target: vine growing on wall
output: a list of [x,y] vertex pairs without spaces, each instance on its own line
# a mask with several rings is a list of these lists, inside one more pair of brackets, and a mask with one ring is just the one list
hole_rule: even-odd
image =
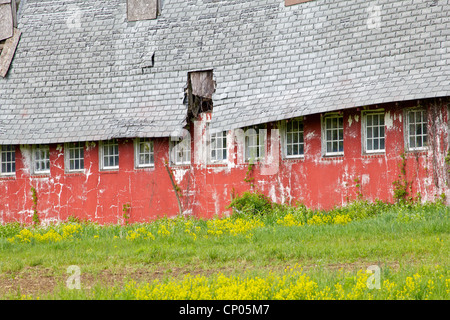
[[181,202],[180,198],[182,197],[182,193],[181,188],[177,185],[173,176],[173,174],[169,167],[167,159],[164,163],[165,168],[168,173],[172,186],[176,196],[179,212],[180,217],[183,213],[182,205]]
[[35,226],[40,224],[40,220],[37,209],[38,199],[37,192],[35,188],[33,187],[31,187],[32,196],[33,206],[32,205],[33,213],[32,220]]
[[129,203],[125,203],[122,208],[124,221],[125,221],[125,225],[128,225],[129,223],[130,216],[131,204]]
[[401,161],[399,165],[400,169],[400,173],[397,180],[393,181],[394,191],[394,200],[397,202],[405,202],[409,199],[407,198],[408,194],[408,188],[410,188],[411,187],[406,178],[406,158],[404,153],[403,153],[399,156],[401,157]]
[[252,158],[249,162],[247,170],[245,175],[244,182],[245,182],[249,183],[251,188],[255,187],[254,186],[254,182],[253,184],[254,179],[255,178],[251,176],[253,172],[254,166],[254,162],[253,164]]

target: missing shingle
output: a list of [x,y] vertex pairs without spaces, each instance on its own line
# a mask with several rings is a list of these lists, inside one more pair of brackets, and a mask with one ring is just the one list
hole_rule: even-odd
[[429,7],[434,7],[438,5],[438,0],[433,0],[429,3]]
[[151,55],[150,59],[141,67],[142,71],[142,75],[143,74],[149,73],[154,66],[155,60],[155,54],[154,51]]

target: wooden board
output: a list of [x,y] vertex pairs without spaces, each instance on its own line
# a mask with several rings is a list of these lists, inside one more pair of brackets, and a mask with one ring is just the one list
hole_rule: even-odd
[[127,13],[128,21],[136,21],[143,20],[156,19],[157,15],[158,7],[158,0],[127,0]]
[[0,40],[3,40],[9,38],[13,36],[13,27],[14,23],[13,18],[12,7],[10,1],[12,0],[0,0]]
[[18,44],[21,35],[21,31],[18,29],[14,28],[14,31],[13,36],[6,40],[2,51],[0,57],[0,76],[5,77],[8,71]]
[[213,94],[215,90],[215,85],[213,79],[213,73],[212,69],[207,71],[191,72],[190,74],[190,78],[192,89],[192,94],[198,96],[206,98],[211,99]]

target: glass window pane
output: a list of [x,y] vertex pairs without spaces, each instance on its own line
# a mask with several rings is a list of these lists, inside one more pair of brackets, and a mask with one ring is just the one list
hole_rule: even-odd
[[292,155],[292,145],[287,145],[287,154],[288,156]]
[[415,141],[414,137],[410,137],[409,141],[410,139],[410,146],[411,148],[415,148]]
[[371,151],[373,150],[372,143],[372,139],[367,139],[367,150]]
[[417,136],[416,139],[416,147],[421,147],[423,146],[422,142],[422,138],[421,136]]

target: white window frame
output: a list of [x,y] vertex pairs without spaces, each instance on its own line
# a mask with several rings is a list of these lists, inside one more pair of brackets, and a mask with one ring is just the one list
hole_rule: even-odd
[[[115,139],[110,139],[112,140],[100,141],[99,144],[100,169],[105,171],[110,170],[117,170],[119,169],[120,157],[119,142]],[[111,166],[106,166],[104,160],[105,155],[106,156],[111,157],[116,157],[118,158],[117,163],[117,165]],[[115,153],[109,154],[109,150],[108,149],[108,154],[105,154],[105,147],[109,147],[112,146],[117,146],[117,154]]]
[[[244,156],[246,162],[260,161],[260,160],[264,159],[265,155],[266,143],[266,138],[267,132],[265,126],[254,126],[248,127],[245,131],[244,152],[245,158]],[[251,149],[256,150],[256,157],[252,157],[252,153]],[[250,141],[252,144],[250,146]],[[252,143],[256,142],[255,144]]]
[[[211,164],[225,163],[228,157],[227,138],[227,131],[216,132],[214,133],[209,133],[209,123],[207,132],[208,136],[208,162]],[[216,144],[220,140],[221,145]],[[222,156],[218,157],[219,153]],[[215,155],[213,158],[213,151]]]
[[[286,158],[290,159],[295,158],[304,158],[304,149],[305,145],[304,138],[304,127],[303,118],[295,118],[287,121],[284,125],[284,138],[283,145],[285,159]],[[290,144],[292,148],[292,154],[295,144],[298,148],[298,154],[294,154],[288,155],[288,149]],[[295,131],[289,132],[289,126],[296,122],[298,123],[297,130]],[[287,135],[292,134],[292,140],[290,143]],[[294,137],[296,134],[298,138],[298,142],[294,142]],[[302,148],[302,152],[300,154],[300,147]],[[301,124],[301,129],[300,127]]]
[[[50,150],[49,145],[33,145],[32,149],[32,153],[33,173],[36,174],[49,174],[50,172]],[[43,171],[40,167],[38,170],[37,165],[39,161],[40,164],[44,163],[46,168]],[[37,152],[39,152],[39,157],[37,157]],[[41,158],[42,154],[44,156]],[[47,167],[48,164],[48,169]]]
[[[70,143],[66,143],[64,146],[65,162],[65,166],[66,172],[83,172],[84,170],[84,159],[85,143],[83,142],[72,142]],[[79,161],[81,167],[81,162],[82,160],[83,167],[78,169],[71,169],[71,163],[72,161],[77,162],[75,161]],[[71,155],[71,151],[73,150],[77,150],[80,152],[77,157],[72,158]],[[80,151],[81,148],[81,153]],[[82,156],[81,154],[82,151]]]
[[[427,110],[423,108],[413,108],[411,109],[407,109],[405,113],[406,121],[404,121],[406,128],[405,133],[406,131],[405,141],[408,151],[422,151],[428,149],[428,121]],[[412,136],[411,133],[410,113],[415,113],[416,114],[420,112],[421,114],[421,122],[416,122],[416,115],[414,115],[414,121],[415,119],[414,125],[416,126],[418,124],[422,126],[422,133],[424,127],[426,130],[426,134],[417,134],[415,131]],[[422,137],[422,146],[420,147],[411,147],[410,141],[411,137],[415,137],[415,144],[417,141],[417,137]],[[415,126],[415,130],[417,130],[416,128]],[[425,146],[424,144],[425,141]]]
[[[191,137],[189,133],[183,137],[181,137],[177,140],[171,140],[177,138],[171,137],[170,140],[170,158],[171,164],[176,166],[181,165],[191,165]],[[179,156],[181,152],[181,157]]]
[[[322,145],[323,155],[327,157],[330,156],[344,156],[344,118],[342,114],[336,113],[330,113],[332,114],[327,114],[322,117]],[[333,143],[337,143],[339,149],[339,144],[342,140],[342,151],[328,151],[327,147],[329,142]],[[338,126],[335,128],[328,128],[327,123],[327,119],[338,119]],[[332,132],[338,130],[338,136],[337,140],[333,138],[329,141],[327,137],[328,135],[328,131]],[[342,127],[339,127],[339,119],[342,119]],[[339,131],[342,131],[342,139],[339,138]]]
[[[362,114],[363,123],[362,128],[363,150],[364,153],[368,154],[372,154],[385,153],[386,151],[386,133],[385,114],[384,110],[378,110],[363,111]],[[376,127],[372,122],[369,126],[368,121],[368,116],[376,116],[382,116],[378,118],[383,120],[382,127],[379,123]],[[368,150],[368,139],[372,139],[372,148],[373,146],[373,140],[378,139],[379,148],[374,150]],[[378,128],[378,137],[374,138],[373,135],[373,129],[371,133],[372,137],[368,137],[368,127],[373,128]],[[384,148],[380,148],[380,143],[383,138],[384,142]],[[383,137],[380,136],[380,128],[383,127]]]
[[[0,145],[0,176],[14,176],[16,173],[16,167],[15,150],[15,146],[13,145]],[[4,171],[3,168],[4,165],[9,166],[11,166],[12,169],[13,167],[13,171]],[[12,160],[8,160],[7,157],[8,157],[8,153],[12,155],[11,156]],[[4,156],[6,157],[6,161],[4,160]],[[8,149],[13,149],[11,150]]]
[[[154,167],[154,142],[152,139],[148,138],[137,138],[134,140],[135,160],[135,168],[149,168]],[[142,163],[141,160],[141,156],[148,156],[149,158],[149,163]],[[148,146],[148,151],[144,149],[144,152],[141,152],[141,146],[143,146],[144,144],[144,148]]]

